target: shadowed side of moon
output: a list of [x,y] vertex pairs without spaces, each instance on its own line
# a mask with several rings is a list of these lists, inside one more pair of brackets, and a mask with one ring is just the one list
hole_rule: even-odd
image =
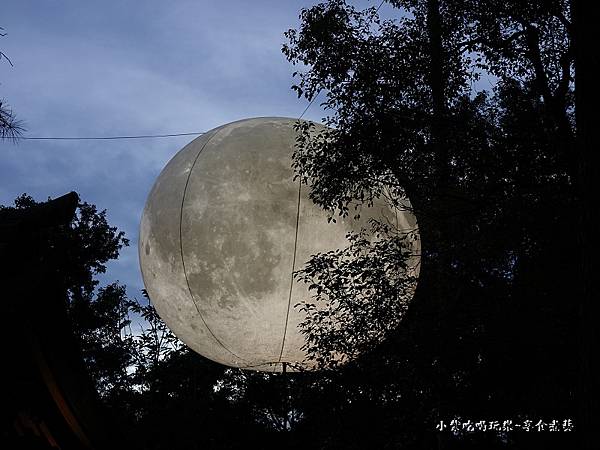
[[[400,233],[414,231],[417,226],[415,217],[402,211],[392,210],[383,199],[376,199],[372,207],[363,207],[360,212],[360,217],[357,221],[350,217],[336,217],[336,223],[328,223],[326,213],[312,202],[308,196],[309,187],[301,186],[304,193],[301,198],[299,222],[296,270],[300,269],[315,254],[343,248],[348,246],[347,233],[351,231],[358,232],[362,228],[370,230],[369,219],[374,218],[384,221],[389,221]],[[299,324],[305,319],[306,315],[292,306],[298,303],[310,299],[310,294],[305,283],[298,282],[294,284],[288,323],[288,332],[286,336],[282,360],[287,361],[302,361],[306,355],[304,351],[300,350],[305,343],[305,338],[299,331]],[[411,242],[411,252],[414,256],[410,257],[408,267],[412,274],[418,276],[419,270],[418,262],[420,258],[420,240]],[[410,210],[410,203],[406,202],[402,204]]]

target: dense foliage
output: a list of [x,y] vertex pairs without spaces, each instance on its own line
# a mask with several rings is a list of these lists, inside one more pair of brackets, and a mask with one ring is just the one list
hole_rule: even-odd
[[[380,332],[390,326],[402,303],[393,301],[400,292],[385,264],[394,259],[399,271],[408,256],[405,245],[398,245],[393,228],[384,240],[351,238],[347,249],[314,256],[298,275],[310,285],[313,295],[298,307],[311,306],[311,311],[333,298],[339,305],[311,315],[303,325],[308,347],[316,359],[335,351],[353,353],[356,345],[365,354],[337,381],[349,398],[342,400],[348,415],[318,421],[334,438],[325,447],[361,448],[377,436],[387,436],[377,443],[382,446],[482,445],[524,445],[531,436],[516,432],[503,437],[498,433],[435,433],[435,424],[453,417],[494,420],[575,416],[577,352],[578,240],[574,226],[579,220],[579,177],[574,125],[574,34],[569,3],[563,1],[515,2],[442,1],[389,1],[396,9],[395,19],[380,20],[375,6],[361,11],[342,0],[331,0],[302,10],[300,28],[288,32],[283,52],[291,62],[300,66],[295,92],[313,101],[320,93],[330,129],[316,136],[309,125],[297,126],[302,133],[294,158],[296,172],[311,188],[311,199],[334,215],[345,216],[379,197],[394,202],[408,195],[418,219],[422,246],[421,277],[415,298],[403,315],[402,323],[383,345],[376,346]],[[372,430],[347,442],[343,437],[364,416]],[[357,266],[363,274],[377,273],[374,282],[354,283]],[[353,296],[369,299],[369,306],[346,303],[350,288]],[[364,315],[380,307],[383,313]]]

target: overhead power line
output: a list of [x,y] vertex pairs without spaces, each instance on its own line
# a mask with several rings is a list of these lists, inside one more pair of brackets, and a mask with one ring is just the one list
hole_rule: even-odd
[[35,136],[19,136],[15,139],[30,140],[107,140],[130,139],[159,138],[182,136],[201,135],[207,132],[190,132],[188,133],[158,134],[154,135],[133,135],[111,136],[82,137],[67,137],[61,136],[57,137]]

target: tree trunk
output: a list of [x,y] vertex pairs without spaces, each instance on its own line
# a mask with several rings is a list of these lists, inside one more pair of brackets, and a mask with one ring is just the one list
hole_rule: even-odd
[[[445,353],[443,344],[445,340],[443,331],[447,313],[447,298],[450,263],[449,245],[450,231],[448,220],[449,212],[445,203],[445,193],[448,189],[449,173],[448,149],[445,137],[447,132],[447,120],[444,66],[445,56],[444,52],[439,0],[427,0],[427,29],[429,41],[430,64],[429,81],[431,92],[431,105],[432,109],[431,126],[431,141],[435,164],[435,174],[432,188],[431,208],[433,215],[428,221],[426,233],[433,238],[430,242],[433,246],[432,250],[437,254],[433,263],[435,288],[431,292],[434,297],[432,304],[437,317],[435,326],[437,332],[434,356],[436,360],[431,362],[436,366],[435,381],[438,398],[437,410],[438,414],[437,421],[447,421],[446,412],[444,407],[445,377],[442,357]],[[438,450],[445,447],[444,436],[440,431],[437,436]]]
[[448,180],[448,153],[444,138],[445,134],[446,110],[445,81],[443,68],[444,52],[442,41],[442,33],[439,0],[427,0],[427,23],[429,38],[430,64],[430,82],[432,106],[432,114],[433,112],[431,131],[436,160],[437,189],[443,191],[447,188]]

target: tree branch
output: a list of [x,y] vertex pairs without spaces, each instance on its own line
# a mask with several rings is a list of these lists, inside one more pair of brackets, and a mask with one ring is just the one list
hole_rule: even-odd
[[[473,45],[485,45],[492,48],[494,47],[490,41],[482,36],[480,36],[460,43],[459,42],[458,46],[460,50],[464,50],[463,47],[467,48]],[[525,34],[525,30],[521,30],[515,32],[508,37],[500,41],[500,45],[495,46],[503,50],[509,47],[510,42],[511,43],[521,36]]]

